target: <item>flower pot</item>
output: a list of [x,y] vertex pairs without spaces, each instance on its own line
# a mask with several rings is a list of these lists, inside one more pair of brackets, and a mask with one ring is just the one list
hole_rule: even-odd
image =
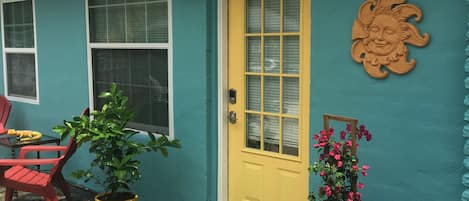
[[101,193],[95,196],[95,201],[138,201],[138,195],[134,193],[130,192],[115,192],[112,196],[110,192],[103,192],[105,193]]

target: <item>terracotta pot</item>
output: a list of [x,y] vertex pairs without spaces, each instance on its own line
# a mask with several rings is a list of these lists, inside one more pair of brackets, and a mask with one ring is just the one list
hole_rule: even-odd
[[114,193],[117,198],[118,199],[109,199],[110,192],[103,192],[105,193],[101,193],[95,196],[95,201],[138,201],[138,195],[134,193],[130,192],[118,192]]

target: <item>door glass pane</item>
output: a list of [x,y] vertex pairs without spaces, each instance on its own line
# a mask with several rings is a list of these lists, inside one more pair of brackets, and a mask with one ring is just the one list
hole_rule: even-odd
[[246,18],[247,30],[248,33],[260,33],[261,31],[261,0],[246,0],[247,2],[247,14]]
[[265,77],[264,80],[264,111],[266,112],[279,113],[280,111],[280,78],[278,77]]
[[274,152],[279,152],[279,131],[280,133],[279,124],[279,117],[268,116],[264,116],[264,150]]
[[260,72],[261,70],[261,41],[260,37],[248,37],[247,40],[247,52],[246,50],[247,58],[247,71],[250,72]]
[[254,114],[246,114],[246,122],[247,126],[246,135],[246,147],[260,149],[260,136],[261,126],[260,115]]
[[247,94],[247,98],[246,96],[247,102],[247,109],[249,110],[256,111],[260,111],[261,95],[261,78],[258,76],[247,76],[247,90],[246,88]]
[[280,0],[265,0],[264,4],[265,20],[264,32],[269,33],[275,32],[276,33],[280,32]]
[[299,43],[299,37],[297,36],[285,36],[283,42],[283,73],[288,74],[298,74],[299,72],[299,59],[300,55],[299,48],[300,48]]
[[284,10],[283,17],[284,23],[283,21],[284,27],[284,32],[299,32],[300,12],[300,4],[299,0],[284,0]]
[[265,53],[264,60],[264,72],[269,73],[279,73],[280,71],[280,41],[279,37],[265,37],[265,42],[264,49]]
[[282,131],[283,135],[282,144],[283,145],[282,150],[283,154],[298,156],[298,120],[296,119],[287,118],[283,118],[282,122],[283,124]]
[[283,105],[282,109],[284,114],[289,114],[298,115],[299,107],[299,85],[298,78],[284,78],[283,83]]

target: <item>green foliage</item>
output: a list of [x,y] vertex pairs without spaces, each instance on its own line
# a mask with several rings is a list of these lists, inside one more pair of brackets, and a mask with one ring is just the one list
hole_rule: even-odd
[[[89,169],[74,171],[72,176],[86,181],[94,180],[98,183],[104,185],[107,191],[116,192],[123,190],[129,190],[129,185],[137,181],[141,178],[140,168],[141,162],[135,158],[145,152],[159,152],[165,157],[169,156],[167,148],[181,148],[179,140],[170,140],[163,135],[157,139],[152,132],[147,132],[149,140],[145,143],[135,141],[132,137],[139,133],[126,128],[127,123],[132,120],[134,113],[127,106],[128,99],[117,87],[114,82],[108,91],[102,93],[98,96],[106,101],[100,110],[91,112],[91,118],[85,115],[78,117],[78,116],[69,121],[65,120],[63,124],[53,128],[54,131],[60,134],[62,140],[67,137],[74,137],[79,147],[84,143],[90,143],[89,152],[95,156],[90,165]],[[105,174],[104,178],[100,178],[95,175],[96,168]]]

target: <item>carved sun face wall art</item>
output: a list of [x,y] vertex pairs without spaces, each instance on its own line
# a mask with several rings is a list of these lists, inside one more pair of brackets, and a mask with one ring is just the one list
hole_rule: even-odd
[[415,21],[418,22],[422,19],[422,11],[414,5],[405,3],[407,0],[366,0],[361,6],[357,17],[354,23],[352,31],[352,36],[353,44],[351,49],[351,53],[353,60],[359,63],[363,63],[364,68],[369,75],[378,79],[382,79],[388,77],[388,71],[398,74],[405,74],[412,70],[416,64],[415,58],[408,61],[408,49],[406,44],[422,47],[428,44],[430,37],[428,33],[421,35],[416,27],[407,21],[410,17],[415,17]]

